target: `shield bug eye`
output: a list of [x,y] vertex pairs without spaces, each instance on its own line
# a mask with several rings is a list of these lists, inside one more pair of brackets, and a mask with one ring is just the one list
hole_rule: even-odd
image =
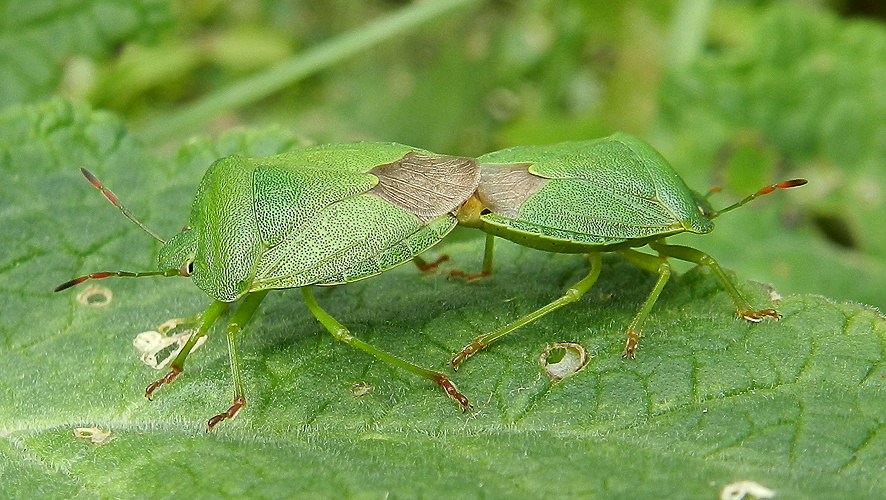
[[193,260],[190,260],[185,263],[184,263],[180,269],[180,273],[182,276],[189,277],[193,272],[194,268],[194,264]]
[[186,225],[181,228],[181,232],[186,232],[192,229],[191,228],[189,225]]

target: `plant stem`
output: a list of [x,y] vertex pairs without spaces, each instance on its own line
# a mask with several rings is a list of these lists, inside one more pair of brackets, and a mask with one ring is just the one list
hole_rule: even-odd
[[682,0],[676,5],[673,17],[668,54],[668,61],[671,68],[684,66],[696,59],[704,44],[713,0]]
[[450,0],[442,1],[432,0],[415,2],[389,15],[324,42],[272,67],[209,94],[181,110],[151,121],[142,128],[139,135],[148,143],[157,143],[192,131],[219,114],[239,108],[263,98],[345,59],[448,13],[482,0]]

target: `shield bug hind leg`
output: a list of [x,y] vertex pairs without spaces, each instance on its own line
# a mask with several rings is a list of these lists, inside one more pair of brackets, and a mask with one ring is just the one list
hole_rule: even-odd
[[588,274],[568,289],[563,296],[536,310],[498,329],[478,337],[471,343],[466,346],[450,360],[449,364],[455,370],[465,360],[477,352],[487,347],[493,342],[516,329],[568,304],[578,300],[591,288],[598,278],[602,268],[602,253],[596,252],[587,255],[590,265]]
[[650,313],[652,308],[659,297],[672,272],[671,266],[664,256],[655,256],[629,249],[618,251],[625,259],[641,268],[658,274],[657,280],[640,309],[635,315],[627,329],[626,334],[627,338],[623,356],[633,359],[644,324]]
[[458,277],[463,278],[469,282],[477,281],[487,277],[492,274],[493,268],[494,246],[495,240],[493,235],[487,233],[485,243],[484,258],[481,270],[479,273],[469,273],[458,270],[451,271],[449,275],[451,277]]
[[660,241],[650,243],[650,246],[661,254],[705,266],[711,269],[725,290],[730,296],[735,306],[737,316],[752,322],[759,322],[768,317],[780,320],[780,315],[773,309],[754,310],[750,304],[741,294],[732,279],[711,256],[691,247],[672,245]]
[[424,273],[429,273],[435,271],[439,266],[441,264],[449,260],[449,257],[446,255],[442,255],[433,261],[429,262],[423,258],[419,256],[414,256],[412,261],[419,270]]
[[301,289],[307,307],[319,322],[338,340],[370,354],[384,362],[403,369],[433,382],[443,389],[445,393],[459,404],[464,412],[472,407],[467,398],[461,394],[445,374],[424,368],[386,352],[352,335],[350,331],[320,307],[313,295],[311,287],[307,286]]

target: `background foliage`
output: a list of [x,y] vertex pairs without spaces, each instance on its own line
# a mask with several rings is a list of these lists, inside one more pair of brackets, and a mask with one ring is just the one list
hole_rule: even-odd
[[[884,488],[884,321],[874,307],[886,306],[886,246],[883,162],[886,158],[886,32],[878,2],[606,1],[296,2],[291,1],[0,1],[0,201],[0,284],[6,297],[0,329],[0,491],[6,496],[101,497],[202,495],[437,496],[714,496],[724,483],[754,479],[786,496],[868,498]],[[476,155],[505,146],[597,137],[617,129],[652,141],[697,190],[720,184],[722,205],[773,181],[805,176],[811,183],[720,218],[714,234],[679,238],[710,253],[743,278],[774,284],[784,321],[750,326],[731,319],[729,301],[706,273],[691,269],[666,288],[635,362],[620,360],[621,332],[651,284],[651,276],[610,258],[600,282],[581,303],[538,322],[467,363],[454,379],[478,408],[466,416],[428,386],[328,338],[289,291],[272,294],[243,341],[250,405],[240,418],[205,436],[201,423],[228,404],[224,343],[214,338],[194,356],[185,375],[151,404],[138,393],[155,376],[128,347],[136,333],[205,308],[208,300],[186,280],[102,282],[114,295],[109,307],[89,307],[47,290],[84,271],[152,268],[158,246],[126,222],[77,176],[76,167],[86,166],[101,176],[148,225],[167,235],[181,227],[197,180],[211,160],[232,153],[267,155],[307,143],[392,140],[451,154]],[[359,336],[434,368],[476,334],[552,299],[584,273],[582,260],[502,245],[494,278],[470,285],[401,268],[369,281],[318,292],[318,299]],[[553,341],[578,341],[594,355],[586,370],[555,385],[540,374],[536,357]],[[453,267],[478,267],[482,241],[465,231],[437,249],[454,257]],[[78,426],[112,430],[114,440],[94,446],[71,435]],[[746,283],[757,304],[772,296],[760,285]],[[362,381],[373,389],[356,399],[350,387]]]

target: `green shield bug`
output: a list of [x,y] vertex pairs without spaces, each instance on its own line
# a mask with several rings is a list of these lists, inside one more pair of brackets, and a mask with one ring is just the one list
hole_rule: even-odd
[[[594,283],[600,274],[603,252],[617,252],[630,262],[659,275],[655,285],[627,328],[624,355],[633,359],[643,325],[671,274],[670,257],[709,267],[734,302],[738,316],[753,322],[780,317],[774,309],[754,310],[742,296],[730,278],[712,257],[694,248],[668,244],[665,237],[684,232],[704,234],[713,230],[713,219],[775,190],[803,185],[807,181],[798,179],[770,185],[724,209],[714,211],[705,196],[692,191],[659,153],[648,144],[628,134],[617,133],[607,138],[551,145],[515,147],[484,155],[477,160],[481,167],[481,179],[475,196],[465,203],[458,215],[461,224],[488,232],[482,273],[476,274],[454,273],[474,280],[491,273],[494,236],[506,238],[519,244],[549,252],[587,254],[590,264],[589,273],[558,299],[498,329],[476,338],[451,359],[450,364],[455,369],[464,360],[506,334],[567,304],[577,301]],[[658,255],[639,252],[634,247],[650,246]]]
[[273,289],[300,288],[309,310],[334,337],[385,362],[433,381],[466,410],[470,405],[443,373],[426,369],[377,348],[357,338],[319,306],[312,293],[311,286],[344,284],[372,276],[409,261],[442,239],[457,223],[455,212],[474,193],[479,182],[479,167],[473,159],[439,155],[395,143],[356,143],[310,147],[267,158],[226,157],[215,162],[206,172],[197,189],[187,227],[166,242],[135,219],[111,191],[85,169],[80,169],[90,182],[129,219],[162,243],[157,272],[97,272],[66,282],[55,289],[60,291],[88,280],[112,277],[187,276],[214,301],[196,321],[198,328],[171,363],[168,374],[145,388],[148,399],[160,386],[172,382],[182,371],[186,357],[232,302],[241,302],[230,318],[226,333],[230,355],[234,397],[230,408],[208,420],[208,428],[235,416],[246,403],[236,345],[237,333],[246,325],[267,293]]

